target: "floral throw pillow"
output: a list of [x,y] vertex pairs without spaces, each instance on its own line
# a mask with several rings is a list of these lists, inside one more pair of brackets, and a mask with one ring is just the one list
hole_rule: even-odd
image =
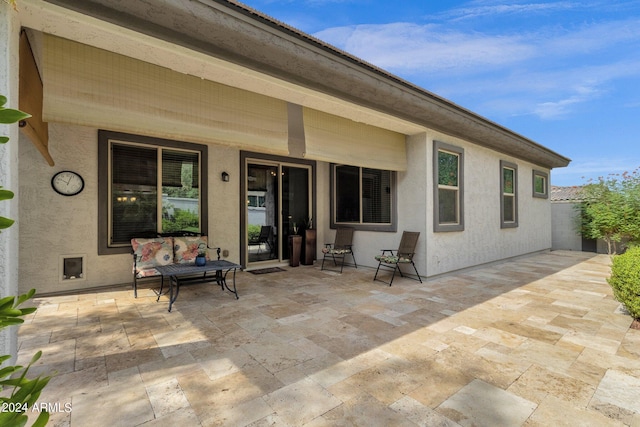
[[205,252],[207,261],[209,258],[207,248],[207,236],[199,236],[195,237],[174,237],[174,263],[187,264],[194,263],[196,257],[201,250]]
[[173,260],[173,238],[135,238],[130,241],[136,258],[136,266],[138,270],[159,266],[172,264]]

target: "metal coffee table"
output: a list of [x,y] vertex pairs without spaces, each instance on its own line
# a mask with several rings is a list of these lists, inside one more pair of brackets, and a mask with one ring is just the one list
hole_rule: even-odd
[[[168,311],[171,312],[172,306],[178,296],[181,284],[189,282],[215,282],[221,286],[222,290],[226,289],[232,293],[239,299],[235,281],[236,270],[242,268],[241,265],[224,260],[207,261],[204,266],[197,266],[193,264],[173,264],[156,267],[157,271],[161,274],[162,278],[161,287],[158,293],[158,302],[162,292],[165,277],[169,277],[169,307]],[[232,283],[233,289],[229,287],[226,280],[229,272],[233,271]]]

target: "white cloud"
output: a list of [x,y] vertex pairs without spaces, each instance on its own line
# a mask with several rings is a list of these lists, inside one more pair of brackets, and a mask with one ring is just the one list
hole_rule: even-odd
[[575,3],[568,2],[535,3],[513,4],[481,4],[482,2],[476,2],[477,6],[472,3],[470,7],[466,7],[454,9],[440,15],[439,17],[455,21],[459,20],[474,19],[485,16],[504,15],[527,14],[547,12],[552,12],[565,11],[576,7]]
[[[640,39],[640,19],[586,24],[574,28],[544,28],[521,33],[489,34],[435,24],[396,23],[329,28],[315,35],[375,65],[422,85],[428,89],[447,97],[491,94],[493,108],[499,108],[501,104],[507,106],[511,115],[532,114],[544,119],[560,118],[569,114],[578,106],[594,100],[607,93],[609,84],[617,79],[640,75],[640,53],[636,47]],[[512,110],[513,104],[519,104],[518,109]]]
[[363,25],[332,28],[316,33],[315,36],[380,67],[396,72],[400,71],[441,72],[461,72],[478,67],[494,67],[525,60],[532,57],[535,53],[531,46],[524,42],[520,36],[494,36],[449,30],[433,25],[420,25],[412,23],[392,23],[377,25]]
[[617,173],[620,177],[625,172],[632,172],[640,167],[640,158],[598,157],[600,158],[583,158],[573,160],[568,167],[555,169],[553,170],[551,180],[554,185],[571,185],[586,184],[590,180],[596,180],[600,177],[606,178],[612,175],[615,177]]

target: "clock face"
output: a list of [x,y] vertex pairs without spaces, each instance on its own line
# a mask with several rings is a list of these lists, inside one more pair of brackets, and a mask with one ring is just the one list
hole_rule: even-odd
[[71,171],[61,171],[54,175],[51,182],[53,189],[58,193],[65,196],[72,196],[80,193],[84,187],[84,179],[78,174]]

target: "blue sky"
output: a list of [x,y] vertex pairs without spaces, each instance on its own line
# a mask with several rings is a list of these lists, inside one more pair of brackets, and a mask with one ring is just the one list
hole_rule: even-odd
[[459,1],[404,0],[392,2],[381,0],[245,0],[245,4],[367,61],[514,131],[572,159],[570,166],[553,170],[551,180],[553,185],[582,185],[590,179],[640,168],[640,0],[497,1],[493,0]]

